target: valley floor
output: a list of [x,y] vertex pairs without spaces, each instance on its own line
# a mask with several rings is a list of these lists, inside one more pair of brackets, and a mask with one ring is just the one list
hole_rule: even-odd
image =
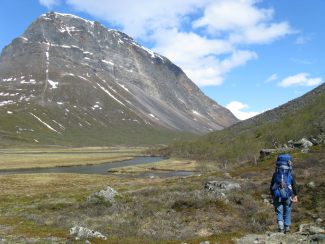
[[[248,243],[253,239],[239,239],[249,234],[264,234],[259,236],[254,236],[256,243],[277,243],[282,237],[278,234],[266,234],[277,231],[276,218],[269,194],[269,186],[274,169],[275,155],[270,155],[256,165],[251,162],[224,168],[216,162],[210,162],[203,165],[184,159],[177,159],[162,161],[154,166],[147,167],[165,168],[180,167],[208,171],[185,177],[159,178],[136,178],[99,175],[59,174],[1,175],[0,177],[1,193],[0,198],[0,242],[11,243],[85,243],[85,240],[77,241],[69,239],[69,229],[74,226],[81,226],[98,231],[108,237],[107,241],[95,239],[88,240],[93,243],[199,243],[206,241],[213,243],[234,243],[238,239],[237,243]],[[312,148],[312,153],[308,154],[293,151],[294,171],[299,187],[299,201],[294,206],[292,216],[292,233],[302,224],[312,223],[318,218],[325,219],[325,181],[323,176],[325,172],[325,153]],[[95,202],[87,202],[87,197],[95,191],[106,189],[108,185],[124,196],[117,198],[113,205],[105,201]],[[240,184],[241,189],[223,193],[204,190],[206,181],[225,181]],[[285,237],[309,241],[303,236],[293,233]],[[141,169],[125,169],[124,173],[137,172]],[[320,227],[324,229],[325,225],[324,220]],[[178,166],[173,165],[179,160]],[[308,185],[311,181],[315,185]]]

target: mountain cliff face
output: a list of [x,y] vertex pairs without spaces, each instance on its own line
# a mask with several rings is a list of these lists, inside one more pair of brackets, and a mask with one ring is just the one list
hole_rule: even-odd
[[0,130],[21,134],[38,142],[44,133],[58,141],[77,137],[81,134],[90,135],[94,138],[114,138],[124,133],[130,137],[140,131],[144,137],[146,133],[153,133],[158,130],[203,134],[215,130],[219,130],[238,122],[231,112],[203,94],[200,90],[184,73],[181,69],[166,58],[143,47],[125,33],[109,29],[97,22],[88,21],[72,15],[51,12],[37,18],[26,30],[22,36],[16,38],[2,50],[0,60]]

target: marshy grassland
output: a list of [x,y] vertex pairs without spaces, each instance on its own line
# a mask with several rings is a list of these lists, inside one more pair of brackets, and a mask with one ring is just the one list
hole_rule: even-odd
[[[31,168],[45,168],[65,166],[87,165],[94,164],[98,164],[123,161],[132,159],[135,156],[141,156],[141,148],[102,148],[98,147],[92,148],[87,148],[59,149],[21,149],[23,150],[15,149],[0,149],[0,170],[30,169]],[[106,152],[113,152],[111,153],[104,153]]]
[[[68,240],[70,227],[81,226],[98,231],[109,238],[105,241],[92,239],[90,243],[150,243],[173,244],[185,242],[195,244],[205,241],[212,243],[234,243],[234,238],[239,238],[250,233],[263,233],[277,230],[276,218],[273,206],[265,202],[269,193],[269,186],[275,166],[276,155],[272,154],[255,164],[252,160],[235,165],[228,164],[226,169],[222,163],[214,162],[198,162],[182,159],[170,159],[148,167],[162,168],[165,162],[166,169],[174,169],[179,166],[201,169],[202,173],[184,177],[160,178],[138,178],[97,175],[75,174],[40,174],[0,175],[1,190],[0,199],[0,236],[4,236],[9,243],[27,243],[28,238],[42,238],[55,237],[59,238],[56,243],[82,243],[86,241],[76,241]],[[324,151],[317,147],[311,147],[312,153],[303,155],[299,150],[292,153],[294,165],[294,172],[299,189],[298,202],[294,205],[292,215],[292,230],[297,229],[300,224],[313,222],[318,217],[325,219],[325,162]],[[237,182],[241,185],[241,189],[226,194],[226,198],[220,193],[204,191],[204,184],[210,180]],[[116,203],[112,204],[105,201],[87,202],[87,197],[95,191],[106,189],[108,185],[120,193],[123,197],[116,197]],[[22,237],[26,238],[26,242],[17,242],[17,238]],[[315,187],[308,187],[306,183],[315,182]],[[34,243],[51,243],[44,239]]]
[[[164,173],[180,171],[195,172],[201,172],[202,170],[198,164],[196,160],[192,160],[177,158],[173,158],[165,160],[156,162],[144,165],[140,165],[130,166],[118,168],[112,168],[107,171],[117,174],[134,175],[138,175],[144,173],[156,172],[157,173]],[[209,171],[213,171],[218,169],[219,167],[211,162],[207,162],[205,170],[209,169]]]

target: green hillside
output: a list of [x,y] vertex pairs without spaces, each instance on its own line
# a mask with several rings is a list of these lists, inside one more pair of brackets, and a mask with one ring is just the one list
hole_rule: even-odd
[[310,99],[305,106],[298,109],[289,111],[278,120],[271,120],[268,122],[264,122],[247,127],[241,130],[238,129],[234,130],[235,125],[224,130],[213,132],[196,140],[188,141],[180,140],[173,143],[166,148],[158,151],[158,154],[167,157],[183,157],[207,159],[226,163],[233,162],[241,162],[251,160],[259,156],[260,150],[265,148],[272,149],[280,149],[290,140],[296,141],[303,137],[309,138],[314,137],[323,133],[325,128],[325,94],[319,96],[314,100]]
[[[0,148],[14,147],[42,147],[50,145],[74,147],[87,146],[114,146],[119,145],[128,146],[161,144],[167,144],[180,139],[192,139],[199,138],[197,134],[186,132],[168,130],[157,126],[148,125],[142,122],[139,116],[132,112],[123,114],[115,113],[108,114],[109,120],[104,115],[95,117],[96,116],[90,113],[86,115],[84,111],[75,109],[75,113],[67,114],[66,110],[44,107],[35,105],[35,109],[32,113],[23,109],[19,111],[17,109],[8,115],[6,111],[0,111],[0,120],[2,121],[0,125]],[[71,106],[66,109],[69,110]]]

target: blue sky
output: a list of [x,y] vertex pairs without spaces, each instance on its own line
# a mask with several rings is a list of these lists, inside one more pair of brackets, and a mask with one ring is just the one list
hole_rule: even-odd
[[108,28],[120,30],[137,40],[140,44],[168,58],[183,69],[190,79],[200,87],[203,92],[221,105],[228,108],[240,119],[245,119],[267,110],[274,108],[304,94],[325,81],[325,46],[325,14],[325,1],[289,0],[282,1],[266,0],[166,0],[162,1],[148,0],[27,0],[2,0],[0,4],[0,49],[11,43],[12,39],[23,34],[24,30],[40,15],[53,10],[60,13],[67,13],[76,15],[88,20],[97,20]]

